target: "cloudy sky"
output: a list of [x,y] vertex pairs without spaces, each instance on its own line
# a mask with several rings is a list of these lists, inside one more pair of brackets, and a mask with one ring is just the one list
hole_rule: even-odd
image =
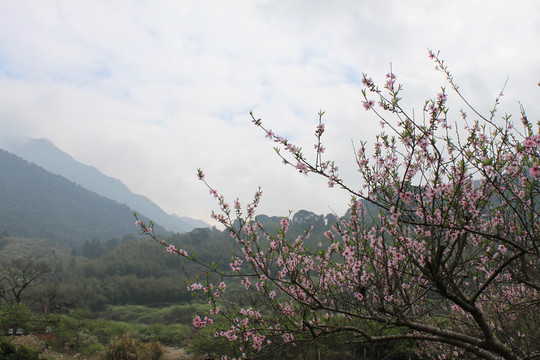
[[328,189],[322,179],[300,175],[294,169],[283,166],[272,149],[273,145],[250,121],[250,110],[275,132],[284,135],[308,151],[312,151],[318,110],[326,110],[326,159],[335,159],[353,188],[361,186],[353,166],[351,141],[372,140],[378,129],[378,120],[361,108],[362,73],[367,73],[380,84],[391,67],[405,87],[406,108],[420,113],[425,98],[436,95],[445,80],[427,56],[427,48],[441,51],[466,96],[486,113],[508,77],[501,111],[518,113],[520,100],[533,121],[540,118],[540,4],[539,0],[489,1],[378,0],[184,1],[50,1],[0,0],[0,135],[46,138],[81,162],[92,166],[126,184],[132,191],[149,197],[166,211],[211,222],[208,214],[217,207],[204,185],[196,179],[196,168],[204,168],[208,181],[232,202],[238,196],[245,205],[260,185],[264,191],[260,212],[272,215],[285,215],[290,210],[309,209],[318,213],[345,212],[348,197],[338,189]]

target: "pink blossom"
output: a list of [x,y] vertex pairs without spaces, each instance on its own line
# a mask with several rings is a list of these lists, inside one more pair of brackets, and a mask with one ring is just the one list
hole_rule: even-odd
[[284,342],[287,343],[294,341],[294,336],[292,334],[288,333],[284,333],[282,336]]
[[531,148],[536,146],[540,146],[540,134],[536,134],[538,135],[534,135],[526,139],[523,144],[526,148]]
[[286,231],[287,231],[287,230],[289,226],[289,219],[285,218],[283,218],[282,220],[281,218],[280,224],[283,230]]
[[320,134],[321,136],[323,132],[324,134],[325,129],[325,125],[322,123],[318,125],[316,131],[316,135],[320,136]]
[[236,257],[232,263],[230,263],[230,266],[233,272],[239,272],[241,269],[240,265],[241,266],[243,262],[241,259],[237,258]]
[[367,110],[368,110],[372,109],[375,104],[376,103],[372,100],[367,100],[369,101],[362,101],[363,105],[363,107]]
[[285,149],[292,153],[293,154],[297,153],[298,149],[295,145],[288,143],[285,145]]
[[364,77],[362,80],[363,85],[370,87],[374,85],[374,83],[372,79],[370,78]]
[[260,350],[262,346],[265,339],[265,337],[263,336],[253,336],[253,348],[258,351]]
[[251,284],[251,283],[247,277],[243,279],[242,278],[241,282],[244,286],[246,289],[250,289],[249,288]]
[[299,161],[298,160],[296,167],[299,171],[301,173],[307,174],[308,173],[308,169],[306,165]]
[[353,256],[354,256],[354,248],[350,246],[348,247],[346,247],[342,255],[346,261],[351,261]]
[[440,104],[444,104],[445,103],[447,99],[447,95],[443,93],[439,93],[437,96],[438,101]]
[[285,303],[285,305],[281,304],[280,305],[282,313],[287,316],[293,316],[295,315],[295,311],[292,305],[292,300],[291,303]]
[[394,85],[396,78],[395,74],[391,73],[388,73],[386,76],[387,80],[386,82],[386,86],[389,90],[393,91],[394,89]]
[[402,193],[404,192],[400,193],[400,197],[406,204],[410,205],[412,192],[408,192]]
[[194,283],[190,285],[187,288],[188,291],[192,291],[199,290],[203,289],[203,285],[199,283]]
[[540,177],[540,166],[536,165],[530,167],[529,171],[531,176],[536,177]]
[[175,253],[177,249],[176,248],[173,244],[170,244],[168,248],[167,247],[167,252],[171,254],[174,254]]
[[199,317],[201,316],[196,316],[193,320],[193,326],[198,328],[202,328],[206,326],[208,324]]
[[317,153],[321,154],[324,153],[325,149],[321,144],[316,144],[315,143],[314,148],[317,152]]
[[216,306],[215,309],[211,309],[210,312],[210,313],[216,315],[214,314],[219,314],[221,310],[220,306]]

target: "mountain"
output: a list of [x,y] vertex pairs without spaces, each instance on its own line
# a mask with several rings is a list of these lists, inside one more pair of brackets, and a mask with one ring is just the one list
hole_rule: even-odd
[[147,216],[170,231],[177,232],[186,232],[199,227],[209,227],[209,225],[200,220],[188,218],[166,213],[154,203],[144,196],[132,193],[123,183],[116,179],[106,176],[94,167],[85,165],[78,162],[69,155],[56,147],[53,143],[45,139],[28,139],[23,141],[8,143],[4,140],[4,146],[9,151],[21,157],[42,167],[52,173],[60,175],[100,195],[126,205],[132,209]]
[[[88,239],[94,238],[109,239],[115,237],[120,237],[128,233],[137,233],[132,212],[128,206],[98,195],[60,176],[48,172],[42,168],[6,151],[0,150],[0,231],[4,231],[12,235],[28,238],[40,238],[60,241],[73,247]],[[162,227],[157,231],[165,231]]]

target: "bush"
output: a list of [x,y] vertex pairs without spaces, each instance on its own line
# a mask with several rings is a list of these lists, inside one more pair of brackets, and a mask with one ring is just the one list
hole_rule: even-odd
[[107,321],[109,320],[98,319],[90,325],[90,331],[93,335],[97,337],[98,341],[103,344],[106,344],[111,338],[115,337],[119,337],[123,334],[129,332],[134,326],[123,322]]
[[97,352],[100,352],[104,350],[104,346],[99,343],[92,343],[85,346],[81,349],[82,352],[88,354],[93,354]]
[[155,341],[145,344],[133,338],[128,334],[123,334],[121,338],[115,337],[110,341],[102,357],[103,360],[159,360],[163,352],[159,343]]
[[153,341],[145,345],[145,352],[147,356],[146,359],[153,360],[159,360],[163,354],[163,351],[158,341]]
[[54,341],[55,347],[59,348],[67,346],[77,351],[84,347],[88,347],[97,341],[96,337],[88,335],[88,327],[91,323],[92,313],[86,310],[77,309],[70,311],[69,315],[60,315],[57,319],[57,325],[55,329],[55,339]]
[[26,305],[22,304],[17,304],[3,303],[0,307],[0,327],[6,330],[6,334],[8,333],[9,329],[13,329],[15,333],[19,328],[23,329],[27,328],[31,320],[32,315],[30,309]]
[[0,360],[39,360],[38,351],[22,345],[20,346],[15,346],[5,339],[0,340]]
[[180,345],[182,341],[190,337],[191,333],[191,330],[189,326],[182,324],[174,324],[168,325],[158,324],[154,324],[146,329],[146,334],[150,335],[152,340],[157,340],[162,343],[169,345]]

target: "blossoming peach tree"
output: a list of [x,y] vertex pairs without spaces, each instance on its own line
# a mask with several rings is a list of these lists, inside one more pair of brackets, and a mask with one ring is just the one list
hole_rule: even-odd
[[[430,51],[430,56],[470,116],[462,109],[457,120],[450,124],[445,88],[434,99],[426,100],[421,117],[410,116],[400,105],[401,85],[396,84],[396,75],[390,72],[382,89],[364,74],[363,106],[380,120],[383,130],[376,138],[372,152],[366,150],[368,142],[361,142],[355,152],[357,169],[363,185],[359,190],[341,180],[336,162],[324,160],[322,111],[315,132],[316,161],[309,161],[301,148],[268,129],[252,115],[253,123],[277,144],[276,151],[285,163],[305,174],[313,174],[327,178],[329,186],[351,193],[350,211],[325,233],[326,240],[315,246],[305,245],[311,229],[296,238],[288,238],[289,217],[282,218],[279,231],[270,234],[258,220],[255,212],[262,195],[259,190],[244,212],[238,200],[231,206],[206,180],[202,169],[197,174],[220,204],[221,212],[211,215],[230,232],[240,250],[231,260],[230,269],[220,269],[206,263],[207,280],[190,284],[189,289],[200,293],[210,304],[210,312],[195,318],[193,325],[197,327],[216,326],[218,316],[227,320],[227,325],[215,328],[215,336],[229,339],[237,353],[224,354],[223,358],[254,358],[278,347],[298,345],[345,334],[355,342],[415,341],[420,356],[449,359],[468,357],[487,359],[540,359],[540,217],[540,123],[531,124],[521,106],[520,121],[515,123],[509,114],[496,119],[495,114],[502,91],[489,115],[482,115],[466,101],[440,55]],[[249,307],[226,300],[227,283],[238,278],[243,288],[257,294],[257,303]],[[137,222],[142,231],[167,247],[168,251],[197,262],[197,258],[159,239],[145,223]]]

